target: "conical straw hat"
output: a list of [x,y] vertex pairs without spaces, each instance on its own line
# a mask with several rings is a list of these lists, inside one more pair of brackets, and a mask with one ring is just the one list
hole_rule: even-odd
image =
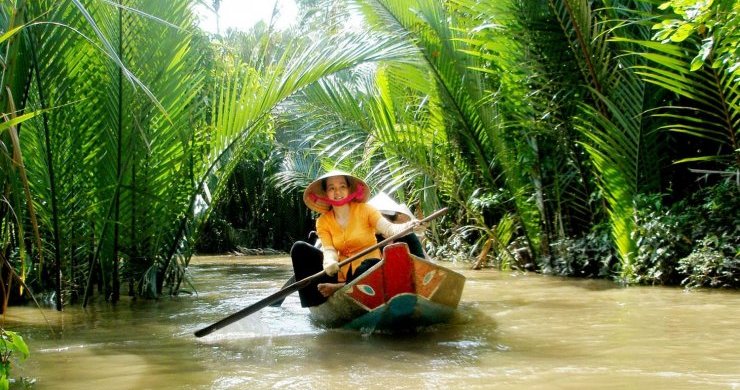
[[417,219],[416,218],[407,206],[403,204],[399,204],[386,194],[381,191],[367,202],[374,207],[379,211],[384,214],[389,215],[393,215],[396,213],[406,214],[411,220]]
[[355,201],[362,203],[366,202],[370,197],[370,187],[364,181],[349,173],[339,170],[333,170],[326,173],[315,180],[308,186],[304,192],[303,197],[304,202],[310,209],[319,213],[325,213],[331,209],[331,205],[315,197],[325,198],[326,194],[323,183],[327,178],[335,176],[345,176],[348,182],[350,194],[354,194],[360,190]]

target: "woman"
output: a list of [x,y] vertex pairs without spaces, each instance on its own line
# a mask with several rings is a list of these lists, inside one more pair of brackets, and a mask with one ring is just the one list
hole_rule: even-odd
[[[400,204],[382,191],[371,198],[367,203],[377,209],[381,214],[384,217],[394,224],[400,224],[416,220],[416,218],[408,207],[404,204]],[[413,232],[395,240],[394,242],[403,242],[408,245],[410,253],[418,257],[423,258],[427,257],[420,240],[420,236]],[[380,248],[381,252],[383,247]]]
[[404,224],[394,224],[382,217],[379,211],[366,203],[370,196],[370,189],[366,183],[357,177],[341,171],[332,171],[323,175],[310,184],[304,192],[303,200],[309,208],[321,214],[316,222],[316,231],[320,241],[321,249],[301,241],[294,243],[291,253],[296,280],[300,280],[319,272],[322,268],[327,274],[314,285],[309,286],[299,291],[302,307],[315,306],[322,303],[337,290],[381,260],[381,253],[378,248],[339,268],[338,263],[376,244],[376,233],[388,237],[418,224],[412,221]]

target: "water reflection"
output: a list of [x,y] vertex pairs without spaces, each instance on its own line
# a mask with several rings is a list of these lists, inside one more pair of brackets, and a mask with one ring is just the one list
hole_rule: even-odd
[[618,288],[608,281],[578,280],[485,271],[462,271],[468,278],[460,308],[453,321],[410,333],[364,335],[358,332],[323,329],[312,324],[295,294],[288,297],[281,307],[269,307],[202,338],[194,338],[193,332],[241,309],[280,288],[291,275],[288,258],[244,259],[206,257],[190,268],[195,295],[151,301],[123,301],[115,307],[97,300],[89,308],[69,307],[64,313],[43,309],[53,333],[37,308],[12,308],[4,327],[22,332],[32,350],[31,358],[12,373],[36,379],[35,389],[284,389],[385,388],[390,389],[505,388],[686,388],[740,389],[740,341],[736,327],[740,319],[740,294],[731,291],[693,292],[664,288]]

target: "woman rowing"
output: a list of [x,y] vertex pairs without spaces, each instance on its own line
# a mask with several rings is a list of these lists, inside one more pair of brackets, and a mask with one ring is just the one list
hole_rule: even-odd
[[340,262],[376,244],[376,232],[387,238],[412,227],[422,231],[424,227],[413,221],[401,224],[394,224],[382,217],[379,211],[366,203],[370,196],[370,188],[364,181],[348,173],[340,171],[332,171],[323,175],[311,183],[304,192],[303,200],[310,209],[321,214],[316,222],[316,231],[321,244],[320,249],[301,241],[295,243],[291,250],[291,254],[296,280],[300,280],[315,274],[323,268],[326,275],[315,283],[299,291],[302,307],[315,306],[325,302],[326,298],[380,261],[381,253],[378,248],[339,268]]
[[[367,203],[377,209],[386,219],[395,224],[401,224],[417,220],[409,208],[404,204],[397,202],[384,192],[380,192],[372,197]],[[407,244],[411,254],[421,258],[427,257],[420,240],[421,236],[412,232],[393,241],[396,242],[403,242]],[[383,238],[378,237],[378,241]],[[380,248],[382,252],[383,247]]]

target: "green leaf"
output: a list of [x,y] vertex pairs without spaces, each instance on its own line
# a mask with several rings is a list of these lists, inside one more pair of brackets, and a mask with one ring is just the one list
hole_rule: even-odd
[[697,56],[692,59],[692,60],[690,68],[690,71],[695,71],[701,68],[704,63],[703,58],[702,60],[701,56]]
[[7,334],[9,334],[14,351],[20,353],[19,360],[22,361],[29,357],[30,353],[27,345],[21,336],[15,332],[10,331],[6,331]]
[[1,335],[0,341],[2,342],[2,354],[20,354],[18,357],[19,361],[25,360],[29,355],[29,350],[26,344],[23,339],[18,333],[11,331],[4,330],[0,329]]
[[4,42],[5,41],[15,34],[24,27],[25,27],[25,25],[21,25],[10,30],[1,35],[0,36],[0,43]]
[[695,29],[695,25],[692,23],[685,23],[678,27],[674,33],[671,37],[671,42],[681,42],[688,38],[693,33]]
[[0,132],[1,132],[10,128],[11,127],[16,125],[36,116],[39,112],[40,111],[35,111],[17,117],[12,119],[11,120],[0,123]]

